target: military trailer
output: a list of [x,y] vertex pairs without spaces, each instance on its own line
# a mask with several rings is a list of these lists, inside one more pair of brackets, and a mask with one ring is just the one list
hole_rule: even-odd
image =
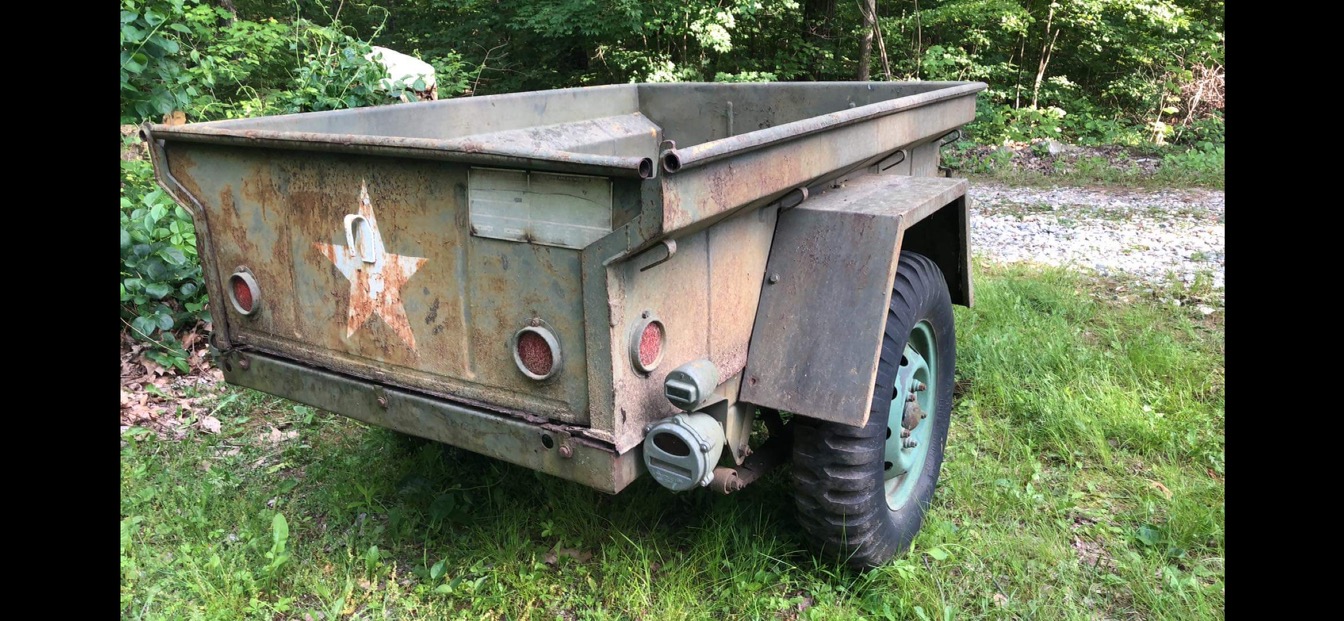
[[939,148],[973,118],[980,82],[838,82],[749,84],[632,84],[533,92],[349,110],[143,128],[160,185],[193,214],[212,313],[211,343],[226,381],[617,493],[646,472],[669,490],[739,491],[774,466],[790,462],[799,521],[818,551],[859,568],[874,567],[908,548],[921,523],[939,474],[952,407],[955,353],[952,304],[972,304],[965,181],[939,175]]

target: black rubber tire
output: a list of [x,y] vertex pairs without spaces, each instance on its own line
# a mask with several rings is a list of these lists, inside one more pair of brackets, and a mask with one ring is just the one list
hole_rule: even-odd
[[[955,355],[955,326],[947,285],[939,268],[927,257],[911,252],[900,253],[868,423],[862,428],[795,416],[792,476],[797,515],[814,548],[825,558],[839,560],[858,570],[873,569],[908,549],[922,522],[939,476],[950,419],[954,381]],[[889,413],[897,370],[911,331],[921,321],[929,321],[935,338],[937,386],[928,388],[937,391],[937,410],[922,424],[933,423],[926,460],[910,501],[895,512],[887,506],[884,488],[884,454]]]

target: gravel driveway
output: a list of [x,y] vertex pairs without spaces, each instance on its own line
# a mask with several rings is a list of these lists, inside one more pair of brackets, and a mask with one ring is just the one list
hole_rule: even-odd
[[1131,275],[1153,283],[1169,282],[1169,274],[1189,285],[1202,273],[1207,274],[1220,294],[1224,288],[1224,191],[1200,189],[1153,190],[1065,187],[1047,189],[1009,186],[974,181],[969,192],[973,198],[971,225],[972,251],[997,262],[1034,262],[1092,270],[1106,276]]

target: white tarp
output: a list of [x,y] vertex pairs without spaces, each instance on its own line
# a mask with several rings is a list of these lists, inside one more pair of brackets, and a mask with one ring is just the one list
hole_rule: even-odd
[[389,78],[379,83],[382,88],[390,90],[391,84],[400,78],[407,87],[412,87],[417,79],[424,78],[424,91],[430,91],[435,85],[435,70],[431,65],[417,58],[381,46],[373,46],[370,54],[366,56],[370,61],[381,53],[381,63],[389,72]]

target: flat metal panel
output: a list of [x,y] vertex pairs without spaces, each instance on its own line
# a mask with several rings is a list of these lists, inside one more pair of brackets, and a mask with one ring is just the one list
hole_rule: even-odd
[[[225,282],[236,266],[247,266],[263,291],[259,311],[244,318],[222,299],[211,307],[230,326],[230,344],[249,346],[334,370],[508,412],[524,412],[566,422],[587,422],[586,352],[578,250],[470,237],[467,209],[467,167],[448,163],[193,144],[169,144],[169,157],[175,177],[199,202],[213,234],[211,246],[201,248],[215,259],[214,281]],[[562,345],[564,369],[546,383],[530,380],[517,369],[508,345],[510,336],[536,317],[553,327]],[[349,254],[343,225],[348,216],[368,214],[377,228],[384,278],[377,288],[366,276],[378,271],[378,263],[362,265]],[[404,268],[396,279],[389,279],[388,261],[395,261]]]
[[608,178],[507,170],[471,168],[468,185],[472,234],[481,237],[575,249],[582,249],[612,231],[612,185]]
[[[709,228],[677,239],[677,251],[666,261],[643,270],[664,255],[656,250],[610,267],[611,284],[607,300],[612,319],[611,340],[615,345],[610,368],[614,381],[613,404],[617,424],[614,439],[618,452],[625,452],[643,441],[645,424],[679,411],[663,395],[663,383],[668,373],[686,362],[707,357],[714,365],[722,382],[739,375],[745,366],[765,267],[774,233],[777,209],[773,206],[737,214]],[[630,359],[628,345],[646,309],[663,322],[667,337],[662,363],[648,375],[636,372]],[[736,400],[736,389],[729,395]]]
[[[432,398],[412,392],[390,388],[259,354],[233,352],[225,356],[224,375],[228,382],[288,398],[375,425],[434,440],[586,485],[608,493],[617,493],[643,473],[643,462],[638,450],[619,455],[610,449],[572,435],[578,428],[498,415],[461,404]],[[552,446],[548,449],[543,442],[543,434],[551,437]]]
[[895,270],[905,227],[964,195],[965,180],[884,175],[859,177],[781,214],[766,270],[767,284],[762,291],[741,392],[744,401],[817,419],[862,427],[868,419]]

